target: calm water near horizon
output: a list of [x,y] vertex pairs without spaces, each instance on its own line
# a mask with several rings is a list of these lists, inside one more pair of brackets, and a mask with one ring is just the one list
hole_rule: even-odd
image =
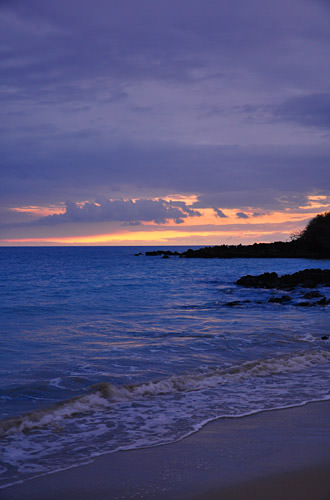
[[[234,283],[241,275],[275,271],[282,275],[307,268],[330,269],[330,262],[301,259],[188,259],[135,256],[151,247],[27,247],[23,248],[0,248],[1,333],[0,392],[1,410],[0,433],[0,487],[53,471],[87,462],[100,454],[176,441],[197,430],[207,422],[220,417],[238,417],[259,411],[304,404],[309,401],[330,399],[329,379],[330,369],[330,341],[321,338],[330,335],[329,306],[302,307],[298,305],[306,289],[289,292],[292,300],[286,304],[269,303],[267,299],[285,293],[280,291],[241,288]],[[330,299],[330,288],[318,287],[319,292]],[[188,247],[167,247],[182,250]]]

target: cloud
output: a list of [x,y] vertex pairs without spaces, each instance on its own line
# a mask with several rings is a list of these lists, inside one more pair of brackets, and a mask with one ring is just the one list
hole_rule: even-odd
[[65,101],[94,100],[98,90],[116,100],[126,96],[125,83],[134,81],[199,82],[214,79],[232,84],[235,74],[248,70],[249,77],[263,78],[270,85],[285,80],[302,86],[320,78],[309,68],[327,61],[323,43],[328,40],[328,25],[322,6],[306,0],[292,0],[289,8],[285,0],[279,0],[275,3],[270,0],[236,0],[232,2],[207,0],[202,3],[188,0],[157,2],[150,0],[111,2],[104,0],[64,0],[50,2],[17,0],[0,6],[2,21],[2,80],[7,98],[40,101],[50,100],[55,104]]
[[[169,0],[165,2],[126,0],[111,3],[107,0],[58,0],[54,2],[16,0],[0,3],[1,82],[0,95],[3,118],[0,137],[1,165],[0,195],[3,208],[35,205],[60,204],[67,200],[94,200],[83,206],[68,203],[65,214],[43,219],[44,225],[79,221],[116,220],[126,224],[170,220],[180,223],[203,208],[210,208],[222,219],[227,208],[249,213],[298,207],[304,204],[309,193],[330,194],[330,149],[324,133],[329,124],[328,54],[330,39],[326,2],[303,0],[253,0],[213,1]],[[199,201],[192,207],[164,204],[169,193],[196,195]],[[5,221],[12,224],[9,211],[3,211]],[[122,201],[138,199],[139,203]]]
[[325,93],[318,93],[295,97],[287,100],[274,109],[273,115],[276,119],[295,123],[303,126],[312,127],[316,127],[328,129],[330,128],[330,92]]
[[217,208],[213,208],[214,211],[217,217],[222,218],[226,218],[227,216],[221,209]]
[[173,202],[173,201],[142,199],[134,200],[108,200],[110,199],[93,202],[87,202],[80,204],[72,202],[67,202],[65,212],[44,217],[35,222],[36,225],[42,224],[51,225],[71,222],[82,223],[112,221],[120,221],[133,226],[145,222],[154,222],[160,224],[172,220],[177,224],[183,223],[185,218],[189,217],[198,217],[202,214],[196,210],[192,209],[182,202]]
[[171,193],[196,194],[199,200],[192,208],[221,207],[221,210],[240,207],[243,212],[246,206],[257,211],[298,207],[306,203],[306,196],[311,193],[330,194],[330,147],[262,147],[258,148],[198,146],[186,147],[169,144],[146,144],[138,146],[131,144],[115,148],[91,144],[90,150],[86,143],[76,150],[60,145],[48,146],[33,140],[20,143],[20,148],[8,151],[8,144],[3,143],[2,151],[1,198],[3,206],[11,206],[57,204],[67,199],[80,200],[97,200],[103,197],[120,198],[162,198]]
[[236,217],[242,219],[246,219],[250,217],[246,214],[247,213],[242,212],[237,212],[236,215]]

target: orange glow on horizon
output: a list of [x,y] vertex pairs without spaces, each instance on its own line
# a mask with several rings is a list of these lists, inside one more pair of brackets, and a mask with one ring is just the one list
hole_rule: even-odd
[[16,207],[9,209],[12,211],[20,213],[24,213],[37,216],[40,217],[45,217],[45,216],[61,214],[65,213],[65,206],[59,206],[51,205],[49,206],[30,206]]
[[131,233],[128,232],[119,234],[107,234],[86,236],[42,238],[27,238],[5,239],[0,241],[8,243],[34,243],[38,242],[43,243],[55,243],[72,244],[80,243],[84,244],[107,243],[139,241],[148,242],[166,242],[174,238],[180,237],[205,236],[222,235],[227,234],[226,231],[199,231],[195,232],[181,231],[167,230],[161,231],[143,231]]
[[[219,238],[233,237],[240,238],[253,237],[257,241],[262,241],[264,236],[273,234],[275,231],[263,231],[249,230],[248,226],[243,230],[234,230],[228,231],[224,230],[206,231],[180,231],[170,230],[148,231],[143,231],[131,233],[91,235],[67,237],[27,238],[10,238],[0,240],[3,243],[23,243],[68,245],[73,244],[91,245],[100,244],[110,244],[137,245],[155,245],[170,244],[177,239],[182,240],[196,237],[208,238],[206,237]],[[211,243],[206,244],[223,244],[219,241]],[[194,243],[187,243],[192,245]]]
[[[321,211],[313,209],[320,206],[325,209],[328,198],[324,196],[311,196],[308,197],[308,204],[297,211],[289,208],[282,211],[273,211],[263,212],[256,210],[251,207],[223,209],[225,217],[219,217],[213,208],[197,209],[201,216],[189,216],[183,219],[183,223],[176,225],[172,219],[162,224],[152,221],[144,222],[140,226],[131,228],[121,226],[116,221],[110,229],[109,225],[104,223],[96,226],[89,223],[78,223],[77,227],[82,228],[79,236],[61,236],[60,232],[64,227],[64,222],[58,223],[56,231],[59,235],[53,236],[34,236],[32,232],[29,237],[9,237],[0,239],[0,245],[121,245],[125,246],[172,245],[192,245],[247,244],[256,242],[282,240],[288,239],[289,235],[302,229],[302,223],[316,216]],[[61,206],[51,205],[47,207],[35,206],[26,206],[10,209],[19,212],[23,212],[40,217],[65,212],[65,204]],[[169,200],[183,201],[187,204],[193,204],[197,199],[195,195],[187,196],[178,194],[169,196]],[[237,212],[243,212],[247,217],[239,218]],[[97,231],[100,234],[85,234]],[[70,226],[66,226],[66,233]],[[44,225],[45,231],[49,232],[46,227]]]
[[[298,222],[303,221],[307,218],[314,218],[319,212],[300,213],[280,212],[281,211],[274,212],[262,213],[259,215],[253,215],[256,211],[252,209],[224,209],[223,211],[226,216],[222,218],[217,216],[212,208],[207,208],[205,209],[197,209],[201,213],[200,217],[189,216],[184,218],[184,222],[181,226],[187,225],[190,226],[211,225],[218,226],[224,226],[236,224],[243,224],[247,226],[252,223],[255,224],[266,224],[283,223],[291,221]],[[159,225],[153,221],[144,222],[145,227],[146,226],[158,227]],[[236,214],[241,211],[247,214],[249,218],[239,218]],[[173,221],[169,221],[161,225],[164,227],[169,226],[173,226]]]

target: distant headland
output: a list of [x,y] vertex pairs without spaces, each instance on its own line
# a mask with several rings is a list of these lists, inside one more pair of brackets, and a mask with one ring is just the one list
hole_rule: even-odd
[[191,249],[181,252],[165,250],[147,251],[144,255],[151,256],[161,255],[164,259],[170,256],[178,256],[182,258],[305,258],[330,259],[330,212],[318,215],[310,220],[306,227],[299,234],[292,237],[290,241],[286,242],[279,241],[271,243],[256,243],[249,245],[220,245],[204,247],[197,249]]

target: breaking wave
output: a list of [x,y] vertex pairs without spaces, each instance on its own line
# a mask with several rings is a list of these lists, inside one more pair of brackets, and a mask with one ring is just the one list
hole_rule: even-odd
[[118,386],[105,382],[90,386],[88,394],[83,395],[60,402],[50,407],[0,421],[0,436],[6,435],[18,432],[26,432],[40,427],[51,426],[60,429],[64,419],[97,411],[101,409],[110,412],[113,405],[117,403],[138,400],[182,392],[200,391],[212,388],[222,384],[235,383],[248,379],[278,375],[300,371],[330,362],[330,352],[325,350],[306,352],[259,360],[248,361],[225,368],[215,368],[203,373],[175,375],[160,380],[128,385]]

